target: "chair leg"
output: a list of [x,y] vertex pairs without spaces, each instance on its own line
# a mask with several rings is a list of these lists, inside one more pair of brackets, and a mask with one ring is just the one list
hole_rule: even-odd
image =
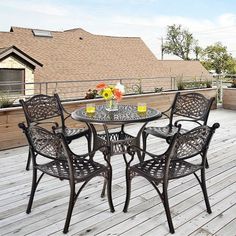
[[206,206],[207,210],[207,211],[210,215],[212,212],[211,207],[210,205],[208,196],[207,191],[206,185],[205,174],[205,169],[201,169],[201,186],[203,193]]
[[206,162],[205,166],[208,170],[209,167],[209,164],[207,159],[206,157]]
[[75,189],[75,184],[71,184],[70,187],[70,197],[69,204],[68,208],[67,215],[63,231],[63,233],[67,233],[69,228],[71,217],[75,201],[76,196]]
[[112,171],[111,168],[108,172],[107,181],[107,193],[108,201],[111,213],[112,212],[114,212],[115,211],[112,199]]
[[[146,150],[147,144],[147,138],[149,134],[147,134],[144,130],[142,134],[143,147],[143,151],[147,151]],[[143,152],[141,156],[141,160],[139,161],[144,161],[145,155],[145,153]]]
[[88,135],[86,135],[88,148],[88,152],[90,153],[92,149],[91,147],[92,143],[91,138],[92,140],[92,136],[90,131]]
[[[105,195],[107,183],[107,179],[104,179],[103,188],[102,187],[101,197],[102,199]],[[110,164],[110,156],[108,156],[107,159]],[[110,168],[111,170],[111,165]],[[109,165],[108,164],[108,166],[109,166]]]
[[123,210],[124,214],[125,213],[128,211],[129,201],[130,203],[131,191],[131,180],[130,175],[130,171],[127,167],[126,172],[126,199],[125,204]]
[[37,181],[37,169],[35,168],[33,168],[33,174],[32,181],[31,192],[27,208],[26,212],[28,215],[31,211],[32,206],[35,193],[37,187],[39,182],[40,182],[41,179],[44,174],[43,172]]
[[101,197],[102,199],[105,195],[107,185],[107,181],[105,178],[104,181],[103,186],[101,194]]
[[163,184],[163,203],[165,210],[166,214],[169,227],[170,233],[174,234],[175,232],[171,216],[169,204],[167,189],[167,185],[165,184]]
[[31,154],[29,149],[28,153],[28,157],[26,167],[27,172],[28,171],[30,166],[31,158]]

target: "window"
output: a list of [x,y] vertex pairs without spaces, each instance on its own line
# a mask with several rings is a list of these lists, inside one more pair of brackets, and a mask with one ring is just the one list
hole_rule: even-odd
[[34,36],[45,37],[52,37],[52,35],[50,31],[42,30],[32,30],[34,35]]
[[10,69],[0,68],[0,91],[5,91],[11,93],[23,93],[24,91],[24,80],[25,70],[23,69]]

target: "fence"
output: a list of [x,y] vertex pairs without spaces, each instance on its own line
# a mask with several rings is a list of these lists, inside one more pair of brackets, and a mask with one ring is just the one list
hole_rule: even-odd
[[87,81],[83,80],[74,81],[54,81],[46,82],[24,83],[15,82],[7,83],[0,83],[0,90],[5,93],[10,97],[17,100],[21,98],[26,98],[36,94],[46,94],[50,95],[54,93],[58,93],[63,100],[69,100],[80,99],[84,98],[89,89],[94,90],[97,84],[102,81],[108,84],[113,85],[119,82],[125,85],[126,90],[126,94],[136,94],[152,92],[157,92],[177,89],[179,81],[190,84],[191,82],[193,85],[197,83],[204,84],[201,82],[212,80],[212,77],[204,78],[202,76],[190,77],[180,77],[166,77],[144,78],[130,78],[114,79],[92,80]]

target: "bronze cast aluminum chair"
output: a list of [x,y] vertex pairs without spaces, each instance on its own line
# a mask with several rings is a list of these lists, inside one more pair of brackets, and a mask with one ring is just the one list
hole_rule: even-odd
[[[211,209],[207,193],[205,175],[206,156],[212,136],[217,128],[220,126],[217,122],[212,127],[206,126],[199,126],[183,134],[179,134],[180,124],[177,132],[172,139],[169,147],[165,153],[161,155],[157,155],[146,152],[151,158],[150,159],[131,166],[130,165],[134,157],[135,152],[140,148],[132,146],[128,149],[131,155],[131,159],[128,164],[126,170],[126,179],[127,189],[125,205],[123,211],[127,213],[131,192],[131,180],[136,176],[141,176],[145,178],[153,185],[161,199],[165,209],[170,232],[171,233],[175,232],[171,216],[168,197],[168,186],[169,180],[180,178],[193,174],[196,178],[201,186],[204,197],[207,211],[210,215]],[[195,157],[194,159],[196,162],[196,156],[200,157],[199,158],[198,164],[191,162],[191,158]],[[195,173],[200,171],[200,177]],[[163,185],[160,187],[157,185]]]
[[[91,132],[89,128],[70,128],[66,126],[66,120],[72,115],[66,111],[62,105],[58,94],[54,94],[53,96],[43,95],[45,94],[41,94],[31,97],[28,101],[21,100],[19,101],[23,108],[28,127],[33,124],[34,125],[41,125],[52,124],[55,133],[62,133],[65,137],[68,143],[75,139],[85,136],[87,140],[88,144],[88,152],[92,151],[91,150]],[[29,152],[26,170],[29,170],[30,160],[30,154]],[[60,122],[59,124],[54,120],[51,119],[56,119]]]
[[[107,194],[111,213],[114,212],[114,208],[112,200],[111,188],[112,170],[107,154],[108,154],[108,149],[106,146],[102,147],[105,161],[106,159],[107,166],[95,162],[92,157],[95,153],[95,151],[82,155],[76,155],[70,150],[66,141],[63,135],[52,133],[45,129],[39,126],[34,126],[26,127],[22,122],[18,126],[22,129],[26,136],[28,141],[33,165],[33,175],[31,192],[26,213],[29,214],[31,210],[36,189],[44,173],[62,180],[69,180],[70,190],[70,197],[68,210],[63,232],[67,234],[74,205],[81,191],[91,179],[97,176],[100,176],[105,178],[107,182]],[[44,158],[46,162],[43,164],[38,164],[38,158]],[[82,184],[77,193],[75,187],[76,183],[82,183]],[[42,173],[38,178],[38,172]]]
[[[177,124],[181,123],[182,127],[185,122],[193,124],[193,128],[199,125],[207,125],[208,116],[213,102],[215,98],[213,97],[209,99],[199,93],[194,93],[180,94],[178,91],[170,108],[161,114],[165,116],[169,119],[169,125],[162,127],[148,127],[144,129],[143,136],[143,149],[146,150],[146,146],[147,138],[149,134],[153,135],[157,137],[165,139],[169,144],[171,139],[178,130]],[[187,129],[181,127],[180,133],[184,133],[188,131]],[[176,120],[174,116],[180,116]],[[208,162],[205,166],[208,167]],[[144,154],[143,157],[144,159]]]

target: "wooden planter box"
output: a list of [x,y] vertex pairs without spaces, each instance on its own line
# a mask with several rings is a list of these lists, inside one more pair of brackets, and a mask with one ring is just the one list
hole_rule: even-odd
[[223,88],[223,108],[226,109],[236,110],[236,88]]
[[[22,132],[18,127],[18,123],[25,121],[24,114],[21,107],[13,107],[11,108],[6,108],[0,109],[0,150],[2,150],[21,146],[26,145],[26,141],[25,137]],[[171,105],[176,92],[177,91],[172,91],[168,92],[154,93],[134,95],[125,96],[121,103],[122,104],[131,104],[135,105],[139,102],[146,102],[149,107],[157,108],[158,110],[163,111],[167,109]],[[86,106],[86,103],[105,104],[103,99],[91,99],[89,100],[80,100],[72,102],[67,102],[63,103],[65,109],[71,112],[80,107]],[[216,89],[212,88],[206,89],[186,90],[180,92],[182,93],[197,92],[202,94],[207,97],[216,97]],[[77,122],[71,119],[67,119],[67,125],[73,127],[80,127],[85,125],[83,123]],[[216,103],[213,103],[212,109],[216,109]]]

